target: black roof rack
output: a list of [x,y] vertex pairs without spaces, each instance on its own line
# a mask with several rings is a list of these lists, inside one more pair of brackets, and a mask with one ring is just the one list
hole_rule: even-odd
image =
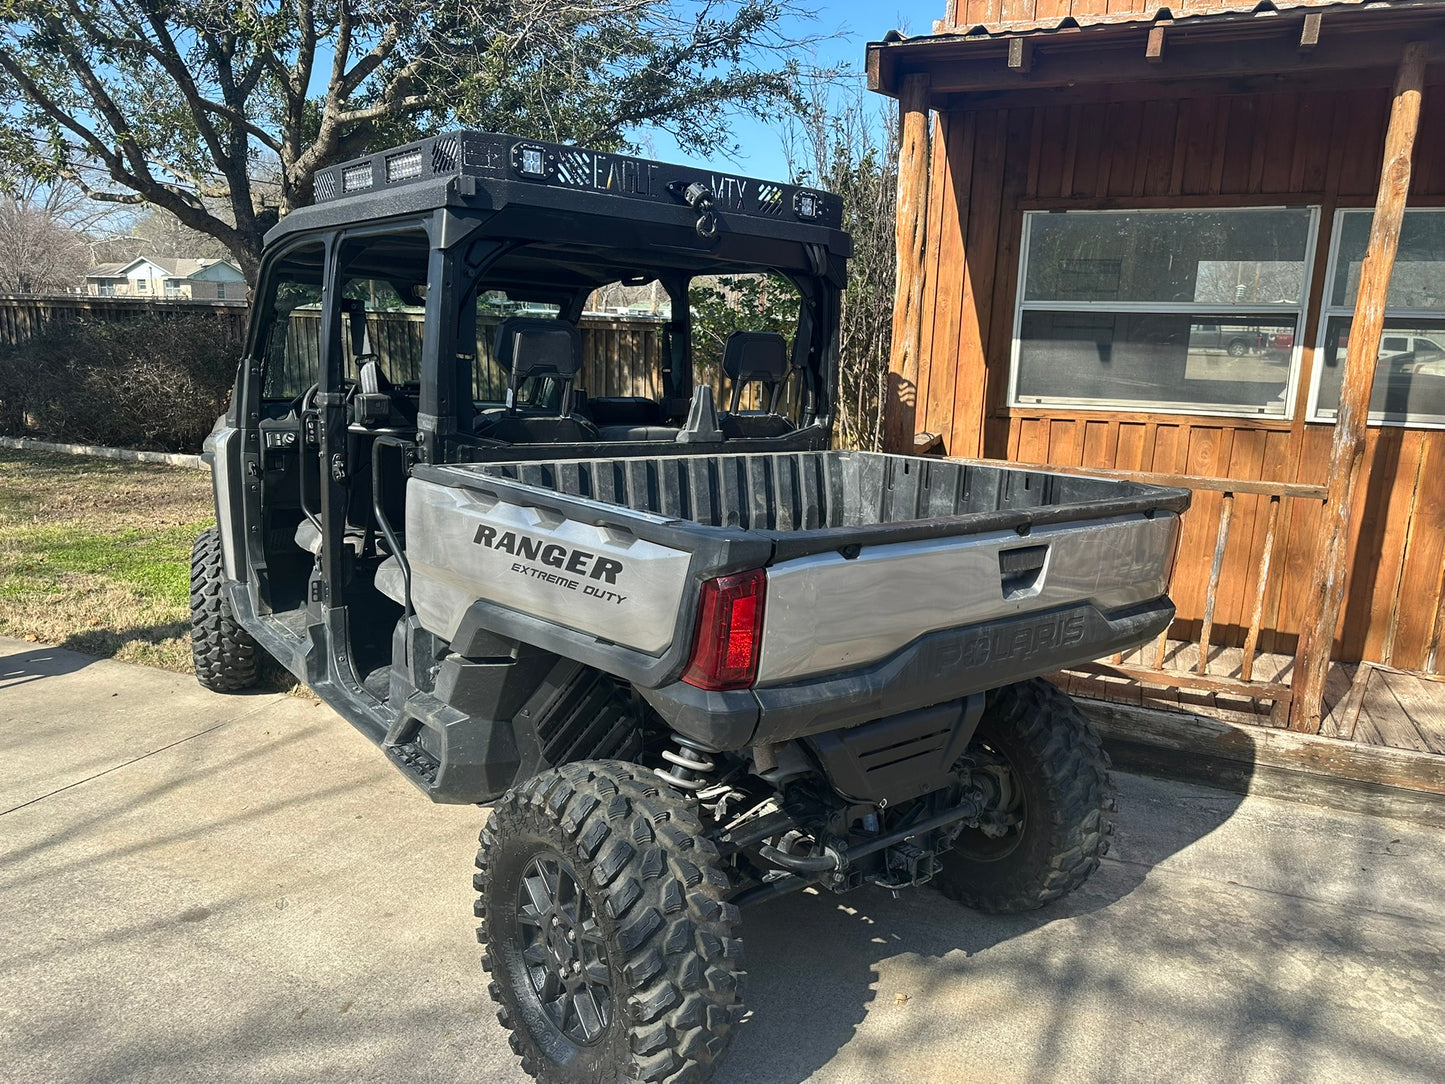
[[314,181],[316,204],[335,204],[351,197],[384,191],[442,177],[521,183],[677,206],[688,201],[688,187],[699,183],[708,189],[717,212],[840,229],[842,225],[842,199],[821,190],[494,133],[459,131],[441,134],[316,171]]

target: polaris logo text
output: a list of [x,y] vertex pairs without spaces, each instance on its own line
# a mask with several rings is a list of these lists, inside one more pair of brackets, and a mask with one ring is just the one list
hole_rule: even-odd
[[588,551],[546,542],[519,532],[506,531],[499,534],[496,528],[483,524],[478,527],[473,540],[476,544],[594,580],[602,580],[609,584],[615,584],[624,567],[623,563]]

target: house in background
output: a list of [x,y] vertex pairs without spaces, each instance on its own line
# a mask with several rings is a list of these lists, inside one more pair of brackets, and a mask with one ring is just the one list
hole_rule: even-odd
[[[899,99],[904,120],[899,203],[900,286],[888,418],[891,451],[925,450],[1181,482],[1194,490],[1172,581],[1179,614],[1168,642],[1098,666],[1097,673],[1273,706],[1274,722],[1314,730],[1298,677],[1320,657],[1441,674],[1445,664],[1445,365],[1430,352],[1445,345],[1445,103],[1445,5],[1417,1],[1195,0],[1168,5],[1135,0],[953,0],[932,34],[869,44],[869,85]],[[1332,456],[1350,332],[1392,122],[1406,97],[1423,105],[1379,352],[1353,369],[1365,375],[1376,361],[1363,458],[1349,513],[1342,606],[1332,640],[1316,586],[1327,561]]]
[[101,296],[201,300],[245,300],[247,295],[245,278],[239,267],[227,260],[154,257],[139,257],[129,262],[97,265],[85,278],[84,291],[88,296]]

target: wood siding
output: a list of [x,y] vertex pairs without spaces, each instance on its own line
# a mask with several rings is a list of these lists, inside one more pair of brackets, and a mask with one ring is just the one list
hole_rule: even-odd
[[[1229,94],[1204,89],[1178,97],[1146,98],[1132,88],[1091,88],[1085,101],[965,109],[938,115],[929,208],[927,324],[918,373],[917,430],[942,434],[948,455],[1008,458],[1015,461],[1323,485],[1333,426],[1304,423],[1334,211],[1339,207],[1369,207],[1379,174],[1389,99],[1387,87]],[[1303,364],[1292,421],[1047,408],[1007,408],[1007,394],[1023,211],[1044,209],[1285,205],[1315,204],[1323,208],[1303,334]],[[1370,426],[1366,451],[1370,479],[1357,496],[1348,593],[1336,646],[1338,657],[1424,669],[1434,653],[1445,543],[1445,431]],[[1291,651],[1302,621],[1298,602],[1312,564],[1321,511],[1312,502],[1295,502],[1281,517],[1276,577],[1267,597],[1262,651]],[[1239,496],[1214,617],[1214,642],[1239,645],[1252,606],[1257,556],[1266,527],[1267,498]],[[1200,492],[1185,525],[1174,589],[1184,636],[1203,618],[1206,577],[1219,517],[1220,493]],[[1445,140],[1426,137],[1419,142],[1410,205],[1445,206]],[[1445,114],[1445,87],[1432,86],[1424,102],[1425,131]]]

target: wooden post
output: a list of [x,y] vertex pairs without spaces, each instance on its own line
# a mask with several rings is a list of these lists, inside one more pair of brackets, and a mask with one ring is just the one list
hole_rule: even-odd
[[896,276],[891,351],[884,424],[884,451],[906,454],[912,453],[917,405],[917,373],[923,335],[926,230],[930,167],[928,121],[929,75],[915,74],[903,77],[899,97],[901,124],[896,229]]
[[1362,268],[1348,344],[1342,392],[1332,442],[1326,501],[1316,562],[1304,601],[1307,623],[1301,634],[1296,657],[1290,725],[1293,730],[1317,734],[1321,728],[1324,686],[1346,587],[1352,504],[1363,470],[1364,441],[1391,275],[1395,261],[1411,177],[1413,149],[1419,121],[1428,45],[1418,41],[1406,47],[1397,77],[1372,228]]

